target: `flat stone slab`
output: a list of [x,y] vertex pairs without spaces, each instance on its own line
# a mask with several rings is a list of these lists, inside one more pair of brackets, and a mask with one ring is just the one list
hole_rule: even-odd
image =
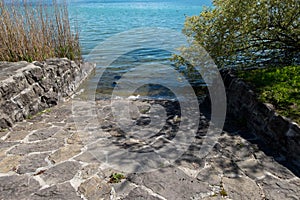
[[136,188],[134,189],[124,198],[122,199],[125,200],[133,200],[131,199],[140,200],[161,200],[161,198],[154,196],[153,196],[146,191],[140,188]]
[[79,200],[81,199],[80,195],[78,195],[76,191],[69,182],[61,184],[60,184],[49,187],[38,191],[34,193],[30,199],[36,200],[53,199],[67,200],[71,199],[74,200]]
[[20,156],[6,156],[8,157],[4,157],[0,162],[0,173],[8,173],[10,171],[15,171],[17,168],[20,162],[20,160],[23,158]]
[[17,175],[14,175],[10,176],[6,176],[0,177],[0,199],[30,199],[31,194],[32,194],[37,191],[40,187],[39,183],[31,177],[26,175],[19,176]]
[[256,183],[256,182],[247,177],[230,178],[224,177],[222,180],[222,186],[228,197],[229,197],[233,199],[261,199],[263,196],[263,191],[261,191],[259,187]]
[[25,156],[21,159],[19,163],[20,163],[17,169],[17,173],[19,174],[34,173],[39,168],[48,166],[49,164],[46,160],[47,157],[49,156],[48,153],[39,153],[37,154],[33,154]]
[[71,180],[76,174],[80,168],[81,167],[80,163],[72,161],[66,161],[68,162],[61,163],[50,168],[44,172],[41,176],[41,177],[47,184],[52,185],[56,185],[56,184],[65,182]]
[[202,182],[189,176],[179,169],[175,167],[170,167],[168,168],[164,168],[156,171],[143,174],[134,174],[129,177],[129,181],[130,181],[138,185],[143,186],[164,197],[167,199],[172,199],[176,200],[183,199],[190,199],[194,196],[200,193],[206,193],[210,189],[208,183]]
[[64,145],[63,141],[60,141],[56,139],[46,139],[48,140],[44,140],[32,143],[22,143],[12,148],[8,153],[10,154],[21,155],[25,155],[30,153],[39,152],[53,151],[59,148]]
[[55,134],[61,130],[61,128],[57,127],[49,127],[49,128],[38,130],[34,132],[34,133],[29,136],[28,140],[32,142],[33,141],[41,140],[45,140],[52,137]]
[[59,148],[59,149],[49,156],[49,160],[53,162],[54,163],[59,163],[59,162],[67,160],[73,157],[81,152],[81,148],[84,146],[76,144],[71,144],[73,145],[67,145],[63,147]]
[[108,199],[110,198],[111,190],[111,186],[106,182],[97,176],[95,176],[91,178],[82,183],[79,188],[79,192],[89,199],[97,199],[99,198]]
[[[132,109],[130,117],[121,119],[123,123],[137,128],[134,129],[122,129],[118,123],[112,111],[110,101],[106,100],[100,100],[95,102],[77,100],[65,102],[37,116],[18,123],[11,129],[0,132],[0,199],[89,199],[158,200],[195,199],[298,199],[300,192],[300,179],[296,172],[284,165],[277,162],[278,158],[261,149],[253,136],[246,138],[240,135],[252,135],[245,132],[241,134],[223,132],[218,138],[217,142],[207,155],[200,158],[197,153],[205,138],[209,121],[202,115],[199,124],[199,129],[191,143],[180,143],[179,147],[185,151],[167,151],[166,146],[172,147],[177,130],[182,120],[178,111],[178,106],[166,101],[158,102],[160,106],[152,108],[154,101],[134,101],[129,105]],[[160,114],[156,112],[162,107],[166,108],[166,113],[167,118],[160,129],[150,127],[151,120],[158,120]],[[124,105],[124,99],[113,103]],[[170,153],[163,157],[161,152]],[[119,174],[123,177],[118,179]],[[182,153],[176,156],[178,152]]]

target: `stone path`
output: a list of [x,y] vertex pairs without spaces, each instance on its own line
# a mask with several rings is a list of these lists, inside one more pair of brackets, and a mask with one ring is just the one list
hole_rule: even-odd
[[[199,125],[199,129],[189,145],[185,143],[179,144],[184,151],[178,151],[174,157],[171,151],[164,151],[166,146],[171,146],[181,121],[178,105],[174,102],[162,101],[158,103],[166,109],[167,121],[155,135],[147,135],[152,132],[148,125],[160,115],[155,110],[161,108],[150,101],[134,101],[130,115],[131,119],[123,119],[127,125],[131,123],[144,128],[142,133],[138,129],[122,130],[115,121],[109,101],[102,100],[95,103],[84,101],[75,100],[66,102],[43,112],[23,122],[18,123],[10,130],[1,130],[0,135],[0,199],[122,199],[127,200],[138,199],[142,200],[187,199],[300,199],[300,178],[279,162],[288,165],[280,155],[271,154],[257,138],[246,130],[241,129],[222,132],[216,144],[203,159],[196,155],[205,139],[205,135],[208,125],[208,120],[202,115]],[[149,117],[151,112],[156,114],[153,119]],[[122,106],[123,100],[118,100],[117,104]]]

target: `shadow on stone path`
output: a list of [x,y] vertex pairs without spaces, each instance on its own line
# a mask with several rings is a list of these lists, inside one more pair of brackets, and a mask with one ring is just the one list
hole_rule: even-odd
[[[151,166],[158,170],[141,171],[128,173],[126,166],[139,166],[125,162],[131,159],[141,159],[145,163],[152,159],[146,156],[153,152],[160,151],[165,145],[171,143],[176,134],[177,126],[180,121],[180,113],[176,112],[179,107],[165,100],[159,103],[168,108],[167,115],[168,119],[161,131],[144,140],[134,137],[137,132],[132,131],[131,135],[118,128],[111,111],[109,101],[99,100],[94,105],[98,113],[86,113],[86,101],[79,102],[72,112],[72,101],[66,102],[23,122],[18,123],[10,130],[0,131],[0,199],[141,199],[156,200],[161,199],[278,199],[299,199],[300,193],[300,180],[296,172],[291,172],[283,158],[272,154],[255,136],[244,129],[237,129],[233,125],[225,126],[225,130],[220,136],[217,143],[212,150],[206,157],[201,159],[195,154],[201,147],[208,121],[205,117],[201,116],[199,129],[192,143],[188,145],[186,151],[173,162],[153,162]],[[138,109],[131,113],[131,118],[129,122],[144,126],[150,123],[148,113],[154,102],[134,101]],[[101,152],[105,146],[105,151],[117,153],[115,158],[122,158],[113,163],[119,167],[109,166],[105,161],[105,156],[96,154],[94,150]],[[117,183],[111,183],[110,175],[114,173],[124,174],[126,178]],[[137,156],[129,159],[126,155],[132,155]],[[122,154],[122,152],[131,152],[132,154]]]

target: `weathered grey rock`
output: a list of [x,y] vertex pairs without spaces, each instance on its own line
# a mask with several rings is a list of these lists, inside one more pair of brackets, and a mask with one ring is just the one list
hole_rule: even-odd
[[230,199],[239,199],[243,200],[252,199],[263,199],[262,192],[255,182],[252,180],[246,177],[232,178],[228,178],[224,177],[222,180],[223,186],[225,191]]
[[82,143],[82,138],[81,138],[79,133],[75,133],[73,134],[67,139],[67,143],[70,144],[82,144],[83,142]]
[[29,199],[38,200],[45,200],[43,199],[52,200],[58,199],[63,200],[71,200],[69,199],[76,200],[81,200],[80,196],[76,193],[75,189],[73,188],[69,182],[61,184],[60,184],[49,187],[38,191],[34,193],[34,195]]
[[0,151],[0,160],[3,160],[6,156],[6,151],[9,149],[5,148],[1,148]]
[[13,124],[13,119],[12,121],[11,117],[4,113],[4,112],[1,108],[0,110],[0,125],[1,129],[4,128],[11,127]]
[[288,169],[273,159],[275,158],[265,156],[260,159],[260,161],[261,165],[264,170],[282,179],[292,179],[295,175]]
[[28,66],[29,63],[25,61],[21,61],[13,63],[9,62],[1,61],[0,64],[0,72],[1,76],[0,76],[1,78],[0,79],[1,81],[6,79],[6,78],[15,74],[18,70],[27,66]]
[[98,177],[99,176],[95,176],[87,180],[81,184],[78,190],[82,194],[88,199],[110,199],[110,197],[111,187],[105,182]]
[[6,148],[10,148],[20,143],[16,142],[5,142],[1,140],[0,141],[0,149]]
[[209,184],[192,178],[188,176],[179,169],[171,167],[165,168],[152,172],[137,174],[131,174],[128,178],[129,181],[133,182],[138,185],[143,185],[150,189],[154,192],[162,196],[167,199],[189,199],[198,193],[206,193],[209,189]]
[[25,76],[29,84],[33,84],[37,82],[39,82],[43,79],[44,75],[44,73],[41,67],[40,67],[36,65],[28,65],[24,71],[23,72],[23,73]]
[[204,159],[200,159],[196,156],[195,156],[191,153],[184,153],[180,158],[175,161],[177,167],[178,166],[179,166],[194,170],[198,170],[203,168],[205,165],[205,161]]
[[290,127],[287,133],[285,134],[289,137],[294,137],[295,139],[299,139],[300,135],[300,126],[298,124],[294,123],[293,122],[290,126]]
[[222,173],[224,176],[229,177],[238,177],[244,174],[243,173],[241,170],[233,160],[229,157],[218,157],[214,158],[211,158],[206,160],[214,169]]
[[17,141],[22,140],[29,134],[28,131],[24,131],[24,130],[22,131],[14,131],[10,132],[6,139],[4,140],[7,141]]
[[74,144],[73,145],[69,145],[62,147],[49,156],[49,160],[50,160],[54,163],[58,163],[64,161],[65,161],[73,157],[81,152],[81,148],[83,148],[83,146],[82,145]]
[[221,182],[221,177],[222,173],[218,170],[213,167],[214,166],[208,166],[210,167],[203,168],[199,173],[197,177],[198,180],[209,184],[209,185],[216,186],[220,186]]
[[75,157],[74,159],[78,161],[89,163],[100,163],[100,161],[101,160],[97,159],[97,157],[88,151],[85,152]]
[[94,163],[95,164],[90,164],[86,166],[81,169],[81,176],[83,179],[87,179],[95,175],[99,172],[100,172],[100,168],[99,170],[100,164]]
[[285,119],[282,116],[278,115],[274,115],[270,120],[268,127],[274,134],[272,138],[276,139],[277,140],[273,141],[274,143],[276,142],[281,145],[283,146],[281,147],[285,147],[287,146],[286,141],[286,133],[289,129],[290,123]]
[[0,199],[30,199],[29,196],[40,188],[40,186],[38,182],[31,177],[24,175],[20,176],[16,175],[12,175],[14,176],[8,176],[0,177]]
[[254,151],[254,150],[250,143],[241,138],[236,136],[236,135],[231,136],[227,133],[226,133],[219,137],[219,140],[218,140],[221,147],[221,150],[223,155],[227,154],[230,155],[234,155],[235,159],[240,161],[241,160],[248,159],[250,156],[251,158]]
[[124,198],[122,199],[125,200],[134,200],[132,199],[137,200],[160,200],[160,198],[150,195],[148,192],[140,188],[136,188],[134,189]]
[[22,157],[20,156],[9,156],[7,157],[6,157],[2,160],[0,162],[0,173],[6,173],[10,171],[16,171],[17,168]]
[[86,63],[82,63],[78,65],[74,62],[64,58],[60,59],[49,59],[43,62],[39,62],[29,63],[25,62],[21,63],[1,63],[1,68],[5,71],[0,73],[0,95],[1,99],[0,104],[1,109],[0,112],[0,128],[4,128],[11,127],[15,121],[22,121],[22,120],[48,107],[55,105],[64,98],[66,98],[72,95],[86,77],[92,72],[95,67],[95,64]]
[[[18,106],[22,108],[23,110],[35,100],[38,98],[36,97],[34,92],[32,88],[30,88],[30,87],[25,89],[12,99],[12,102],[16,102]],[[24,113],[24,110],[23,112],[24,114],[28,114],[25,116],[28,116],[29,113]]]
[[287,146],[288,156],[291,155],[292,155],[290,159],[294,164],[300,168],[300,153],[296,153],[296,152],[300,152],[300,127],[298,124],[294,123],[292,123],[290,127],[290,128],[286,134],[287,138]]
[[263,165],[262,165],[258,162],[259,161],[253,158],[252,158],[238,162],[237,163],[238,166],[246,175],[254,180],[264,178],[266,173],[264,169]]
[[51,124],[45,123],[43,117],[45,116],[38,115],[37,116],[33,116],[35,117],[31,119],[27,119],[26,122],[19,122],[11,129],[14,131],[28,131],[26,132],[31,133],[31,131],[34,131],[43,128],[48,128],[52,126]]
[[10,132],[9,129],[0,129],[0,138],[1,138],[6,135]]
[[9,99],[14,97],[14,94],[17,94],[28,88],[29,85],[25,77],[21,72],[17,70],[13,76],[7,77],[6,78],[1,84],[2,87],[1,88],[3,92],[2,95],[2,97],[8,100]]
[[64,142],[56,139],[47,139],[49,140],[45,140],[33,143],[23,143],[17,146],[16,146],[9,151],[10,154],[14,154],[23,155],[35,152],[41,152],[52,151],[57,149],[64,145]]
[[[128,196],[130,192],[136,188],[136,186],[130,182],[125,179],[124,178],[121,182],[117,183],[115,183],[111,184],[112,188],[113,188],[111,194],[113,197],[122,199]],[[99,177],[101,177],[101,173],[100,175],[98,174]],[[103,172],[104,175],[107,172]],[[108,176],[108,177],[111,175],[111,174]],[[107,177],[107,176],[103,176],[106,177]]]
[[270,176],[266,176],[266,178],[260,181],[259,182],[263,190],[266,199],[270,199],[279,200],[288,199],[295,200],[299,199],[300,189],[300,179],[298,178],[293,181],[283,181]]
[[22,174],[35,172],[38,168],[47,166],[48,164],[45,160],[48,155],[48,153],[44,153],[40,154],[34,154],[23,157],[21,161],[20,159],[20,164],[17,170],[17,173]]
[[[22,120],[24,119],[23,115],[23,111],[21,110],[19,110],[19,106],[15,103],[10,100],[7,100],[3,99],[3,102],[1,102],[3,106],[0,107],[1,109],[2,116],[4,117],[3,120],[4,120],[3,123],[6,121],[6,123],[13,122],[13,121],[18,119]],[[7,127],[1,127],[4,128],[9,128]]]
[[68,162],[61,163],[50,168],[44,172],[41,176],[48,184],[55,184],[62,183],[66,181],[71,180],[75,175],[77,173],[81,166],[78,162],[70,161],[66,161]]
[[49,127],[51,128],[41,129],[36,131],[32,134],[28,137],[29,141],[43,140],[50,138],[59,131],[62,129],[58,127]]

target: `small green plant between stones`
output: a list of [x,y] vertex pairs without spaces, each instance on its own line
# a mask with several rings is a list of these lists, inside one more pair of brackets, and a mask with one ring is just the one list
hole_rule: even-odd
[[222,179],[220,183],[220,187],[221,191],[220,189],[219,194],[223,197],[227,197],[228,195],[225,189],[224,188]]
[[37,116],[41,115],[45,113],[48,113],[52,110],[50,109],[46,109],[44,110],[39,112],[34,115],[28,115],[27,119],[28,117],[28,119],[32,119],[36,116]]
[[166,165],[164,163],[160,163],[159,166],[161,168],[162,168]]
[[222,197],[224,197],[228,196],[228,195],[224,188],[222,187],[221,191],[219,192]]
[[242,148],[245,146],[244,144],[239,142],[238,144],[237,142],[237,147],[241,149]]
[[46,109],[44,110],[38,113],[42,114],[45,113],[48,113],[52,110],[50,109]]
[[179,118],[177,114],[173,119],[174,124],[175,123],[177,123],[181,122],[181,118],[180,117]]
[[139,110],[141,114],[145,114],[150,111],[150,108],[152,107],[148,107],[146,108],[142,108]]
[[122,174],[118,173],[114,173],[110,175],[110,178],[109,183],[118,183],[122,181],[120,180],[127,178]]
[[9,130],[5,128],[4,129],[0,129],[0,132],[5,132]]

